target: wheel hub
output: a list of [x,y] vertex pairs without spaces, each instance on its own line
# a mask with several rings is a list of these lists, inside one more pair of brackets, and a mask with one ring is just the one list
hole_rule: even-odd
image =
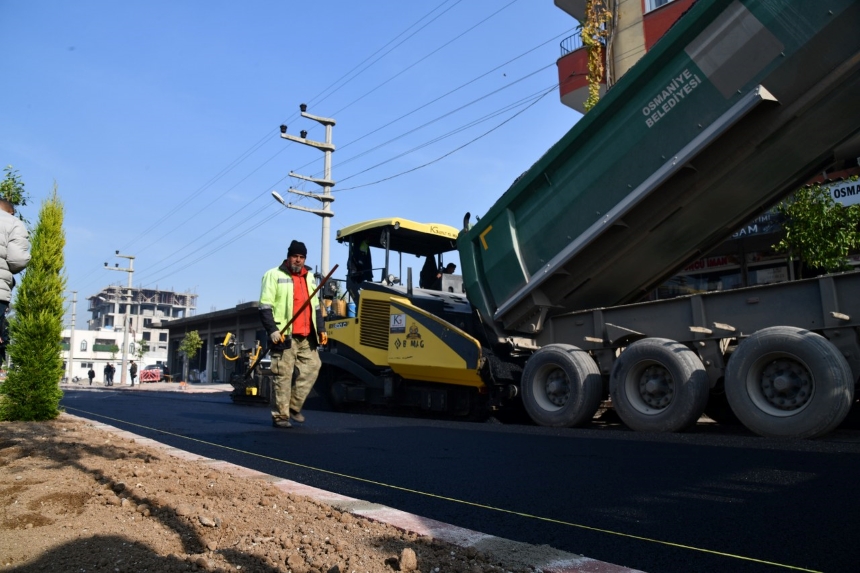
[[562,406],[566,403],[570,393],[570,385],[564,372],[560,370],[554,370],[547,378],[545,386],[545,393],[550,402],[556,406]]
[[813,383],[808,371],[803,366],[792,360],[786,359],[778,359],[771,362],[762,370],[760,383],[762,395],[769,405],[784,411],[793,411],[803,407],[809,400],[812,393]]
[[639,382],[639,394],[645,404],[650,407],[662,409],[669,405],[674,395],[674,385],[671,377],[668,371],[663,367],[656,365],[648,366],[642,373]]

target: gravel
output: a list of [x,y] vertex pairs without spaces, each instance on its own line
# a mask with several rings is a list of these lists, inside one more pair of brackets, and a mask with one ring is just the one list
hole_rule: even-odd
[[347,513],[309,498],[283,492],[264,480],[241,478],[194,461],[183,460],[71,417],[40,423],[0,422],[0,571],[130,572],[214,571],[218,572],[369,573],[408,571],[427,573],[529,573],[537,569],[468,548],[458,547]]

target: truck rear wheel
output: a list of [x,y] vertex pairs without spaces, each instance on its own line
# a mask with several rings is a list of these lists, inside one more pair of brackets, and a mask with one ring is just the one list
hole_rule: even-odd
[[610,395],[614,406],[621,420],[630,428],[637,431],[656,432],[673,432],[681,430],[695,423],[704,411],[709,394],[709,380],[703,364],[696,354],[680,343],[663,338],[647,338],[633,343],[621,353],[613,366],[610,381]]
[[854,382],[850,367],[840,351],[821,335],[797,327],[778,326],[760,330],[743,340],[728,362],[726,374],[726,394],[733,411],[747,428],[762,436],[775,437],[815,438],[830,432],[842,422],[853,404]]
[[573,427],[587,423],[592,419],[600,404],[602,396],[602,378],[596,363],[586,352],[572,345],[554,344],[545,346],[536,352],[527,362],[522,377],[522,398],[524,407],[534,422],[542,426],[557,427]]

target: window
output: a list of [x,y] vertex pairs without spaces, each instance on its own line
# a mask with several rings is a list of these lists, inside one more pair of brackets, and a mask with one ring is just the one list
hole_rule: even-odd
[[132,341],[132,343],[129,343],[129,348],[128,352],[131,354],[134,354],[135,345]]
[[669,3],[674,0],[646,0],[646,13],[656,9]]
[[168,333],[159,333],[159,342],[166,342],[168,338]]
[[143,340],[150,341],[151,339],[151,333],[149,332],[143,332],[142,335]]
[[86,350],[87,352],[87,342],[86,340],[82,340],[80,344],[80,350],[85,352]]

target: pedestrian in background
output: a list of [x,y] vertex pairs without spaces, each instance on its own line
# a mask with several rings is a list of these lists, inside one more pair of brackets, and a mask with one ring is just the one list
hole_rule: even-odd
[[15,285],[14,275],[19,273],[25,269],[30,260],[30,246],[28,233],[24,225],[15,215],[14,205],[5,199],[0,199],[0,365],[5,361],[6,349],[9,341],[6,316],[11,299],[12,290]]
[[132,360],[130,363],[129,373],[131,378],[131,386],[134,386],[134,384],[138,369],[136,363]]
[[[305,419],[301,412],[305,400],[317,378],[321,365],[317,350],[318,344],[327,345],[327,336],[318,298],[310,296],[316,287],[309,267],[305,265],[307,250],[303,243],[293,240],[288,249],[287,257],[281,265],[266,272],[262,280],[260,303],[260,313],[261,321],[270,339],[271,370],[273,374],[274,406],[271,413],[273,425],[278,428],[292,428],[291,420],[302,423]],[[292,389],[294,368],[299,371]],[[292,320],[284,335],[280,331]]]
[[104,384],[109,387],[110,377],[110,363],[106,363],[106,364],[103,371],[104,373]]
[[115,371],[116,369],[114,365],[110,363],[108,363],[108,372],[107,385],[109,386],[113,386]]
[[89,384],[91,386],[95,377],[96,373],[91,366],[88,372]]

